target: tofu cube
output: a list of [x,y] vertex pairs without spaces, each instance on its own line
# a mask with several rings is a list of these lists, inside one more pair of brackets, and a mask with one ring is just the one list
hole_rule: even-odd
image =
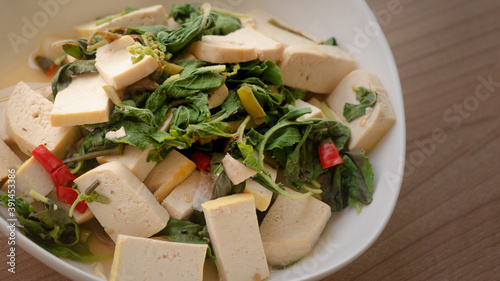
[[[255,200],[255,204],[256,208],[260,211],[265,211],[270,204],[272,199],[273,193],[272,191],[266,188],[252,179],[247,179],[245,188],[243,193],[247,193],[253,195]],[[276,182],[277,174],[277,170],[273,168],[266,164],[264,164],[264,168],[271,174],[271,178]]]
[[59,127],[101,123],[109,121],[110,108],[112,104],[102,86],[107,85],[103,78],[97,73],[86,73],[78,76],[75,76],[69,86],[57,94],[54,102],[54,106],[50,115],[50,121],[52,126]]
[[8,99],[5,99],[0,101],[0,137],[2,141],[9,145],[14,144],[14,142],[9,136],[7,132],[6,121],[6,109],[8,101]]
[[[280,266],[289,264],[302,258],[311,252],[331,215],[331,210],[329,206],[323,202],[315,198],[311,197],[304,199],[292,199],[279,195],[262,222],[260,229],[263,245],[268,263],[272,265]],[[287,189],[290,193],[297,193],[297,192]]]
[[269,270],[261,240],[253,195],[241,193],[223,197],[203,203],[202,206],[211,240],[216,257],[216,264],[218,269],[220,280],[230,281],[253,280],[265,280],[269,275]]
[[[373,148],[387,131],[393,126],[396,121],[395,113],[386,91],[377,76],[369,72],[362,70],[355,70],[345,77],[328,97],[326,103],[332,110],[342,123],[346,125],[351,131],[351,137],[348,144],[350,150],[358,150],[362,149],[368,152]],[[359,104],[353,87],[362,87],[378,92],[377,100],[373,108],[367,108],[364,115],[349,122],[344,118],[343,113],[344,107],[346,103]]]
[[7,106],[6,117],[6,125],[8,134],[15,142],[19,147],[23,153],[29,154],[37,145],[44,144],[53,153],[60,158],[64,158],[67,152],[80,137],[80,130],[76,127],[53,127],[50,123],[50,114],[53,108],[53,104],[41,95],[31,89],[28,85],[23,82],[19,82],[14,89]]
[[222,162],[225,171],[232,183],[236,185],[241,183],[251,177],[257,174],[257,171],[250,168],[246,167],[246,165],[233,158],[228,152],[224,158],[223,158]]
[[158,64],[152,56],[146,55],[139,61],[137,63],[133,63],[131,59],[133,55],[127,50],[127,47],[132,45],[136,42],[129,36],[123,36],[122,38],[118,39],[107,45],[98,48],[96,54],[96,62],[95,66],[108,85],[112,85],[117,91],[138,81],[154,72],[157,68]]
[[89,171],[76,179],[75,182],[78,186],[79,191],[84,192],[96,179],[100,183],[96,190],[97,193],[108,198],[111,203],[107,204],[95,202],[89,203],[88,206],[97,219],[111,238],[116,242],[119,234],[123,234],[142,237],[150,237],[164,228],[169,220],[169,213],[156,201],[154,197],[144,184],[122,163],[117,161],[113,161],[99,166]]
[[107,163],[114,161],[118,161],[124,164],[128,169],[133,172],[142,183],[155,166],[156,166],[157,162],[153,161],[147,161],[148,153],[153,149],[152,145],[143,151],[136,147],[131,145],[126,145],[121,155],[110,155],[97,157],[98,164],[102,164]]
[[297,99],[295,102],[295,107],[298,108],[309,108],[313,111],[310,113],[299,117],[299,120],[302,120],[314,118],[318,118],[325,119],[325,117],[323,113],[320,108],[311,104],[300,99]]
[[[286,24],[280,19],[274,15],[260,8],[256,8],[247,13],[253,20],[246,20],[245,25],[249,26],[253,26],[260,32],[265,35],[270,37],[286,46],[300,44],[310,44],[314,42],[304,37],[286,30],[270,23],[269,20],[274,20],[282,25],[286,26],[293,30],[297,30],[297,28],[292,27]],[[308,35],[309,39],[313,36]],[[242,21],[243,24],[243,18]]]
[[145,7],[122,16],[113,19],[107,22],[97,25],[98,20],[92,22],[77,26],[74,28],[78,38],[85,37],[89,37],[93,32],[100,31],[116,27],[139,27],[143,26],[164,25],[168,25],[168,16],[165,11],[162,5],[154,5],[156,6]]
[[13,169],[23,164],[22,160],[16,155],[2,139],[0,139],[0,182],[8,178],[9,173],[9,169]]
[[20,166],[16,171],[15,186],[16,184],[16,196],[24,198],[31,203],[35,201],[35,198],[28,194],[32,189],[44,196],[48,195],[55,187],[52,180],[50,175],[40,163],[33,157],[31,157]]
[[214,63],[235,63],[249,61],[256,59],[263,61],[266,60],[276,61],[280,59],[283,52],[284,46],[276,41],[262,34],[251,27],[245,27],[223,36],[215,35],[207,35],[203,36],[201,41],[194,42],[187,50],[194,55],[198,59]]
[[188,218],[194,211],[193,204],[193,199],[201,179],[201,173],[196,169],[188,178],[181,183],[163,200],[162,205],[170,214],[171,218],[179,220],[184,220]]
[[203,281],[203,271],[208,244],[202,244],[176,243],[174,242],[123,235],[119,235],[116,244],[109,281],[136,280],[150,281],[163,280]]
[[348,53],[336,46],[332,46],[311,44],[302,44],[298,45],[290,45],[284,50],[282,58],[278,65],[280,67],[284,85],[299,88],[320,94],[329,94],[334,90],[336,86],[355,66],[355,61]]
[[196,164],[192,161],[177,151],[173,149],[165,158],[165,159],[157,164],[149,174],[145,180],[144,183],[154,195],[159,202],[162,202],[172,191],[175,187],[189,177],[196,169]]

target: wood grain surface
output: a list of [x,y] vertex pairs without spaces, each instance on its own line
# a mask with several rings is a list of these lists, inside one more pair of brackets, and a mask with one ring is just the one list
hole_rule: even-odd
[[[366,0],[383,28],[394,54],[401,79],[406,113],[407,139],[406,167],[402,189],[395,211],[386,228],[373,246],[353,262],[324,280],[500,280],[500,0],[389,0]],[[0,280],[68,280],[17,247],[17,274],[6,274],[6,256],[0,256]],[[0,253],[7,253],[6,236],[0,235]]]

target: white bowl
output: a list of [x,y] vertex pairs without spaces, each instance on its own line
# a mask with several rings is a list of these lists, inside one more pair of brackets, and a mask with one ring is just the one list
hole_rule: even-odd
[[[245,12],[256,7],[261,7],[277,15],[287,22],[324,40],[334,35],[342,48],[350,52],[357,61],[357,68],[368,70],[378,75],[392,102],[397,118],[396,124],[369,155],[374,168],[375,178],[375,189],[372,203],[358,214],[354,208],[349,207],[340,212],[333,214],[312,254],[288,269],[272,272],[269,280],[317,280],[325,277],[352,261],[364,252],[377,238],[383,230],[391,215],[397,200],[403,175],[405,154],[405,120],[402,93],[397,69],[389,46],[372,12],[364,1],[323,0],[319,1],[268,1],[218,0],[211,3],[222,8],[241,12]],[[8,1],[2,9],[2,17],[7,24],[0,26],[1,34],[8,34],[12,38],[23,37],[25,41],[0,40],[0,49],[2,53],[0,68],[5,67],[15,55],[32,51],[43,36],[56,34],[69,37],[73,36],[72,27],[97,17],[115,13],[125,7],[142,7],[156,3],[153,1],[102,1],[92,0],[82,1],[54,0],[37,2],[17,1]],[[101,280],[91,274],[88,265],[60,259],[42,249],[18,232],[16,238],[19,245],[33,256],[60,273],[74,280]],[[0,229],[5,235],[9,234],[7,227],[5,208],[1,208]],[[36,30],[30,33],[26,22],[32,23]],[[53,3],[48,7],[40,7],[41,2]],[[170,5],[179,1],[165,3],[166,10],[170,10]],[[5,97],[11,92],[1,91],[0,98]],[[19,81],[10,81],[14,84]]]

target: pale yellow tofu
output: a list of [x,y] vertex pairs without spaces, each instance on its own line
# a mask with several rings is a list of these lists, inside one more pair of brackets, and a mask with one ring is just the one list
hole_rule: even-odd
[[138,10],[119,17],[115,18],[108,22],[97,25],[98,20],[77,26],[74,28],[77,38],[87,37],[96,31],[100,31],[116,27],[136,27],[158,25],[168,25],[168,17],[162,5],[154,5],[156,6],[146,7]]
[[181,183],[163,200],[162,205],[170,214],[171,218],[179,220],[184,220],[188,218],[194,211],[193,204],[193,199],[201,179],[201,173],[196,169],[188,178]]
[[330,94],[335,88],[342,78],[343,78],[355,67],[355,61],[348,53],[336,46],[332,46],[311,44],[301,44],[299,45],[290,45],[284,50],[282,58],[278,65],[280,68],[284,85],[298,88],[321,94]]
[[189,177],[196,169],[196,164],[192,161],[177,151],[173,149],[165,158],[165,159],[158,163],[155,167],[149,174],[145,180],[144,183],[154,195],[159,202],[162,202],[171,192],[175,187]]
[[314,118],[318,118],[325,119],[325,117],[323,113],[320,108],[302,100],[301,99],[297,99],[295,102],[295,107],[300,109],[301,108],[310,108],[312,112],[307,114],[300,117],[299,116],[299,120],[302,120]]
[[14,169],[18,166],[22,165],[22,161],[7,145],[4,141],[0,139],[0,182],[6,179],[10,173],[9,174],[9,170]]
[[8,100],[8,98],[0,100],[0,138],[1,138],[3,142],[7,143],[9,145],[13,144],[14,142],[15,141],[11,140],[7,132],[6,121],[6,111]]
[[222,162],[225,171],[232,183],[236,185],[241,183],[247,179],[257,174],[257,171],[247,167],[242,163],[235,159],[234,159],[228,152],[224,158],[223,158]]
[[[264,211],[268,208],[270,204],[272,199],[273,193],[272,191],[266,188],[252,179],[247,179],[245,188],[243,192],[246,193],[251,194],[254,196],[256,208],[260,211]],[[277,170],[273,168],[266,164],[264,164],[264,168],[270,173],[273,181],[276,181],[277,175]]]
[[52,180],[50,175],[40,163],[33,157],[31,157],[20,166],[16,171],[16,179],[15,177],[16,185],[16,196],[24,198],[29,202],[34,202],[35,198],[28,194],[32,189],[44,196],[50,193],[55,187]]
[[87,172],[75,180],[80,192],[84,192],[96,179],[100,183],[95,190],[100,195],[107,197],[110,201],[109,204],[105,204],[97,202],[88,203],[88,206],[108,235],[116,242],[119,234],[123,234],[141,237],[150,237],[164,228],[169,220],[169,213],[157,202],[155,198],[143,183],[124,165],[120,162],[114,161],[109,163],[103,164]]
[[203,36],[201,41],[194,42],[188,50],[198,59],[214,63],[235,63],[248,61],[258,59],[262,61],[267,60],[276,61],[280,59],[283,52],[284,46],[276,41],[264,35],[250,27],[245,27],[223,36],[215,35],[207,35]]
[[157,164],[157,162],[153,161],[147,161],[148,153],[153,149],[152,145],[143,151],[136,147],[131,145],[126,145],[121,155],[110,155],[97,157],[96,160],[101,164],[108,163],[114,161],[118,161],[122,163],[133,172],[142,183]]
[[[395,113],[386,91],[377,76],[369,72],[362,70],[355,70],[345,77],[339,84],[333,93],[327,98],[326,102],[342,123],[349,127],[351,132],[351,137],[348,144],[349,150],[358,150],[362,149],[368,152],[375,146],[382,137],[393,125],[396,121]],[[370,90],[376,91],[378,95],[374,108],[367,108],[364,115],[349,122],[344,118],[343,113],[344,107],[346,103],[359,104],[353,87],[364,87]]]
[[203,203],[202,206],[211,240],[216,257],[216,264],[218,269],[220,280],[230,281],[253,280],[265,280],[269,275],[269,270],[261,240],[253,195],[241,193],[223,197]]
[[227,86],[224,84],[219,87],[209,91],[210,97],[209,95],[208,102],[208,108],[211,109],[215,108],[221,105],[226,99],[228,95],[228,90]]
[[50,99],[50,95],[52,94],[52,89],[51,85],[47,85],[49,86],[46,86],[34,89],[34,91],[40,94],[41,95],[45,98]]
[[59,127],[92,124],[107,122],[109,119],[110,109],[112,104],[102,86],[108,85],[98,73],[86,73],[78,76],[75,76],[69,86],[57,94],[54,102],[54,106],[50,115],[50,121],[52,126]]
[[152,56],[146,55],[139,61],[135,63],[132,62],[133,55],[127,50],[127,47],[133,45],[135,42],[133,38],[129,36],[123,36],[122,38],[118,39],[107,45],[98,48],[96,54],[96,62],[95,66],[107,84],[112,85],[117,91],[138,81],[154,72],[158,68],[158,64]]
[[15,142],[24,153],[28,154],[38,145],[43,144],[53,153],[58,157],[62,158],[66,156],[67,152],[80,137],[80,130],[76,127],[54,127],[50,125],[50,114],[54,105],[45,98],[31,89],[28,85],[23,82],[19,82],[15,88],[8,102],[6,114],[6,125],[8,134]]
[[[319,100],[315,97],[311,97],[307,102],[312,105],[315,106],[321,110],[322,114],[322,116],[326,119],[327,117],[325,116],[332,115],[329,117],[333,118],[333,120],[339,121],[340,119],[328,106],[326,103]],[[327,110],[327,112],[324,111]]]
[[119,235],[115,249],[112,267],[109,281],[138,280],[149,281],[164,280],[187,281],[202,281],[206,253],[208,246],[207,244],[201,244],[181,243],[123,235]]
[[[256,8],[247,13],[253,20],[249,20],[245,21],[245,25],[249,26],[253,26],[260,32],[287,46],[291,45],[302,44],[319,43],[320,40],[316,39],[311,35],[307,34],[300,30],[287,24],[282,20],[267,11],[260,8]],[[293,33],[286,30],[270,23],[269,20],[274,20],[279,23],[279,24],[297,32],[297,33],[306,35],[306,37]],[[307,37],[315,40],[306,39]]]
[[[289,264],[302,258],[311,252],[331,215],[331,210],[329,206],[316,198],[310,197],[303,199],[292,199],[279,195],[274,203],[270,208],[263,221],[260,227],[260,231],[267,260],[270,265],[276,265],[280,266]],[[298,193],[287,188],[287,192]]]

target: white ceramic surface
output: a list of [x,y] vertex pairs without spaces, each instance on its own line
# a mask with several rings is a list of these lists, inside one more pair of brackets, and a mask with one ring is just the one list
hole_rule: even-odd
[[[354,208],[348,208],[339,213],[334,213],[313,253],[288,269],[279,271],[273,271],[269,280],[275,281],[308,280],[318,280],[343,267],[361,254],[373,243],[383,230],[391,215],[398,198],[404,168],[405,148],[405,124],[402,94],[397,69],[390,48],[374,16],[366,3],[360,0],[284,1],[268,1],[219,0],[210,2],[214,5],[234,11],[245,12],[255,7],[262,7],[277,15],[287,22],[324,40],[334,35],[342,48],[349,51],[358,62],[357,67],[376,73],[380,78],[393,104],[397,118],[396,124],[369,155],[373,165],[375,174],[375,190],[372,204],[364,207],[359,215]],[[16,55],[32,51],[41,39],[48,34],[57,34],[65,36],[73,36],[72,27],[99,16],[115,13],[125,7],[140,7],[161,2],[168,11],[172,3],[181,1],[96,1],[52,0],[50,1],[2,1],[0,34],[8,35],[9,40],[0,40],[0,49],[1,53],[0,68],[6,66]],[[100,280],[86,272],[90,268],[86,265],[60,259],[48,253],[26,238],[18,232],[17,239],[18,245],[50,267],[74,280]],[[0,229],[4,234],[8,234],[5,220],[7,213],[4,208],[0,208]],[[0,91],[0,98],[7,96],[11,91]],[[40,3],[51,3],[51,5],[41,7]],[[34,26],[30,31],[29,22]],[[17,42],[10,39],[17,38]],[[80,266],[83,271],[75,267]]]

